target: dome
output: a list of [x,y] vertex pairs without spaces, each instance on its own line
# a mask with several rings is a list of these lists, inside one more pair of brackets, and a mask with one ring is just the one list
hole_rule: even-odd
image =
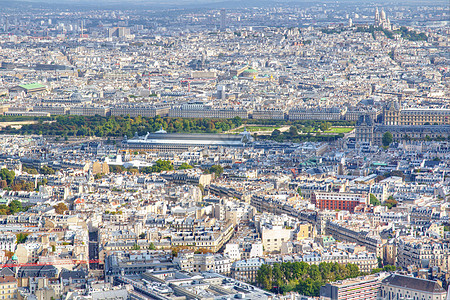
[[246,77],[253,77],[257,75],[258,73],[258,71],[256,69],[250,68],[242,72],[242,75]]

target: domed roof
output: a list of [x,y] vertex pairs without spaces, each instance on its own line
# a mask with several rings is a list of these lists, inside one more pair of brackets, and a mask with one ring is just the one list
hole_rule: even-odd
[[244,73],[257,73],[258,71],[252,68],[250,68],[248,69],[244,71],[242,72]]

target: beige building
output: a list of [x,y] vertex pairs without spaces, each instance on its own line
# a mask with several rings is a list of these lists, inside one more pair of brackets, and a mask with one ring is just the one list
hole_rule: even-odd
[[17,279],[13,276],[3,276],[1,277],[0,278],[0,299],[16,299],[17,297],[17,286],[18,288]]
[[25,244],[21,244],[17,245],[16,251],[15,254],[17,257],[20,264],[24,263],[35,262],[37,261],[39,255],[42,250],[42,248],[41,244],[37,243],[27,243]]
[[97,115],[102,116],[108,116],[110,113],[110,109],[106,107],[98,106],[79,106],[70,108],[69,114],[72,115],[93,116]]
[[389,107],[385,109],[383,113],[384,125],[450,125],[450,109],[439,109],[419,108],[415,108],[401,109],[398,103],[394,102]]
[[158,115],[163,117],[168,115],[169,111],[169,107],[160,107],[141,105],[118,105],[110,108],[111,116],[125,116],[129,115],[131,117],[135,117],[139,116],[146,117],[154,117]]
[[252,114],[252,118],[255,119],[261,119],[280,120],[284,120],[285,116],[285,115],[284,111],[276,109],[270,109],[266,110],[254,110]]
[[411,268],[416,269],[438,267],[444,272],[450,272],[450,245],[448,242],[427,238],[416,239],[407,237],[399,240],[398,247],[397,266],[401,267],[405,269]]
[[281,247],[284,242],[291,241],[294,233],[294,229],[287,229],[280,226],[272,226],[271,228],[263,227],[261,233],[262,242],[264,249],[264,251],[268,252],[281,251]]
[[313,225],[310,223],[304,223],[302,224],[298,224],[298,225],[294,232],[294,236],[296,240],[302,240],[308,238],[313,238]]
[[396,274],[393,274],[382,281],[378,299],[385,300],[403,299],[420,300],[446,300],[446,292],[438,282]]
[[342,109],[335,107],[331,107],[329,108],[294,108],[289,111],[289,120],[341,120],[346,113],[346,109]]
[[109,172],[109,167],[107,163],[105,162],[101,163],[97,161],[92,164],[92,170],[93,174],[100,174],[98,173],[108,174]]

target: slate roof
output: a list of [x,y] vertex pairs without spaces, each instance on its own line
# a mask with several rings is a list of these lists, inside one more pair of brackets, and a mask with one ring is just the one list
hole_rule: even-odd
[[46,265],[42,266],[24,266],[20,268],[18,274],[18,278],[37,277],[44,277],[51,278],[56,277],[57,273],[58,275],[58,269],[53,266],[49,265]]
[[412,277],[395,274],[393,274],[383,280],[382,283],[388,285],[410,289],[429,293],[438,294],[446,293],[446,291],[435,281],[428,280]]

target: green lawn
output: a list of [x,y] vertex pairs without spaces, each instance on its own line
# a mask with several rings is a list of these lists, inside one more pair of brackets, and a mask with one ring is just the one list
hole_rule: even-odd
[[325,133],[347,133],[353,130],[355,128],[351,127],[331,127],[331,129],[329,130],[323,132]]

